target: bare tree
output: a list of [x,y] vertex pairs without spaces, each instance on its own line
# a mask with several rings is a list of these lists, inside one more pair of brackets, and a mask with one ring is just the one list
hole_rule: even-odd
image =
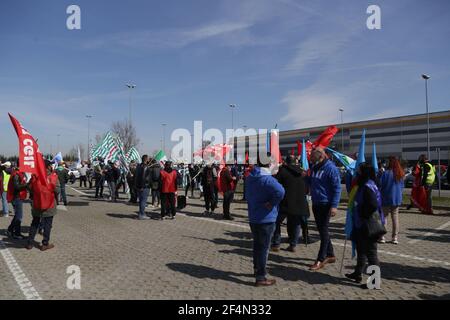
[[111,131],[119,137],[124,145],[125,152],[127,152],[131,147],[140,145],[139,144],[140,140],[137,136],[135,126],[134,128],[133,124],[126,120],[122,121],[118,121],[113,123],[111,127]]

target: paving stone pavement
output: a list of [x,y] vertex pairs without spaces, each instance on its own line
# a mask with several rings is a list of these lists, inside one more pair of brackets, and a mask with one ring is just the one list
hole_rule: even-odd
[[[8,250],[42,299],[280,299],[450,299],[450,223],[436,232],[435,228],[450,222],[450,212],[442,211],[433,216],[426,216],[414,211],[401,210],[401,220],[400,245],[387,244],[379,245],[382,277],[382,290],[362,290],[355,284],[346,280],[339,272],[344,242],[345,207],[341,208],[331,225],[331,232],[338,262],[318,272],[309,272],[308,267],[314,262],[318,249],[318,237],[312,216],[310,223],[312,243],[307,246],[300,244],[296,253],[284,251],[269,254],[268,271],[277,281],[277,285],[267,288],[255,288],[252,267],[252,245],[245,203],[239,202],[232,204],[235,221],[225,221],[221,219],[221,208],[211,217],[202,217],[202,202],[197,199],[189,199],[187,207],[178,214],[175,220],[137,220],[137,206],[127,204],[125,199],[118,203],[92,199],[92,190],[68,187],[69,205],[66,211],[61,210],[55,218],[52,238],[55,248],[45,252],[23,249],[24,241],[12,241],[6,237],[5,232],[11,218],[0,218],[0,250]],[[5,259],[0,254],[0,299],[24,299],[25,297]],[[66,269],[72,265],[79,266],[81,271],[81,290],[68,290],[66,283],[69,276]],[[356,261],[351,261],[351,249],[348,245],[344,262],[344,272],[349,272]],[[31,221],[29,204],[25,205],[23,229],[26,234]],[[157,211],[147,208],[148,215],[158,218]]]

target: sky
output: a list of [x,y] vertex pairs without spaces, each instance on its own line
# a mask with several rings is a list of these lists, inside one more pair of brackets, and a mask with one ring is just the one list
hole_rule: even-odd
[[[88,135],[86,115],[92,115],[90,137],[106,132],[114,121],[128,119],[129,93],[125,83],[137,84],[132,93],[132,119],[142,143],[138,148],[141,153],[150,153],[161,147],[162,123],[166,123],[166,145],[170,146],[170,132],[178,127],[193,130],[193,120],[202,120],[204,128],[231,129],[232,118],[230,104],[235,104],[234,127],[272,128],[276,125],[282,130],[340,123],[339,107],[344,109],[344,122],[372,119],[426,112],[423,73],[430,74],[429,95],[430,111],[450,110],[450,1],[444,0],[335,0],[168,0],[164,1],[132,0],[123,1],[91,0],[43,0],[39,1],[1,0],[0,5],[0,154],[12,155],[17,153],[17,138],[7,115],[10,111],[38,139],[42,151],[55,153],[59,134],[60,150],[65,153],[79,143],[87,144]],[[369,30],[366,25],[368,5],[377,4],[381,10],[381,30]],[[81,8],[81,30],[68,30],[66,9],[73,3]]]

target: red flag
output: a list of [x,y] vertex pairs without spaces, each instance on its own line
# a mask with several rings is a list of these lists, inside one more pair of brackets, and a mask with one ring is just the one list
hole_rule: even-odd
[[278,130],[274,129],[272,131],[271,129],[270,140],[270,149],[271,155],[276,159],[274,160],[278,163],[281,163],[282,161],[281,153],[279,147],[279,141]]
[[335,134],[337,133],[339,129],[335,126],[330,126],[313,142],[314,147],[318,147],[327,148]]
[[416,165],[413,174],[415,178],[415,180],[412,187],[411,194],[411,200],[414,205],[423,213],[428,214],[432,213],[432,208],[430,207],[429,206],[427,198],[427,194],[425,189],[421,184],[421,176],[422,178],[421,170],[419,165]]
[[46,170],[42,154],[40,153],[39,148],[37,143],[31,134],[20,124],[18,120],[8,113],[19,140],[19,169],[21,172],[33,174],[37,176],[39,180],[43,185],[47,186],[47,179]]
[[249,162],[249,154],[247,151],[245,154],[245,164],[248,164]]
[[[308,160],[310,159],[310,155],[313,148],[313,144],[308,140],[305,142],[306,146],[306,152]],[[301,155],[302,151],[302,143],[299,141],[297,141],[298,156],[299,155]]]

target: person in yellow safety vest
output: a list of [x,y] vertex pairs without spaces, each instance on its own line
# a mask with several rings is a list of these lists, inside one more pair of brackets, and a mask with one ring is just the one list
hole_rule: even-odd
[[430,163],[425,154],[421,154],[423,155],[420,155],[418,160],[421,168],[422,177],[421,184],[425,189],[427,193],[428,206],[427,206],[430,214],[434,213],[433,212],[432,207],[432,188],[435,181],[436,175],[436,171],[434,166]]
[[3,217],[8,217],[9,215],[9,210],[7,198],[8,185],[9,183],[11,172],[11,163],[9,162],[5,162],[5,163],[1,165],[0,172],[0,192],[2,203],[2,211]]

